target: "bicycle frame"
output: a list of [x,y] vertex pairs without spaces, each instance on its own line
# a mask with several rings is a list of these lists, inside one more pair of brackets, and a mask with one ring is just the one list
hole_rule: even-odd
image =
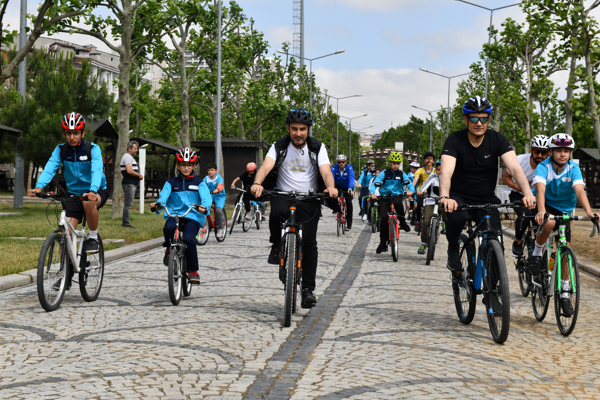
[[[491,217],[488,212],[473,230],[472,219],[468,218],[467,231],[469,235],[467,243],[473,242],[476,236],[479,243],[479,248],[477,256],[477,260],[473,259],[472,261],[475,266],[475,273],[473,279],[473,286],[475,290],[481,290],[482,281],[484,268],[483,257],[489,241],[494,240],[501,242],[496,233],[491,226],[490,219]],[[461,250],[464,251],[465,247]]]
[[344,224],[346,223],[345,219],[346,211],[346,206],[344,197],[342,191],[340,190],[338,198],[338,202],[340,206],[341,213],[338,213],[340,218],[341,218],[341,223]]
[[[73,265],[75,272],[79,273],[84,240],[88,237],[85,231],[85,215],[84,217],[81,230],[76,230],[70,223],[66,215],[66,211],[62,209],[59,222],[59,226],[62,230],[64,234],[63,236],[66,241],[68,253]],[[72,235],[81,239],[77,249],[77,240],[72,238]]]

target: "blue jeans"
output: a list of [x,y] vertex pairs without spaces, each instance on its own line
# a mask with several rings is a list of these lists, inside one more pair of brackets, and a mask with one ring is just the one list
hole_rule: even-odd
[[[190,272],[194,272],[199,270],[196,242],[196,237],[201,226],[194,220],[186,218],[180,218],[180,228],[183,223],[183,242],[186,246],[185,252],[187,271]],[[163,231],[165,239],[166,246],[169,246],[174,235],[176,224],[175,218],[170,217],[166,221]]]

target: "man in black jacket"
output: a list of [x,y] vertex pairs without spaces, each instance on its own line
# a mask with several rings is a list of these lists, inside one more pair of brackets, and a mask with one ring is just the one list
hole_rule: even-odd
[[[261,167],[257,172],[251,191],[257,197],[262,196],[263,185],[270,189],[274,186],[277,190],[288,191],[307,192],[311,189],[329,193],[332,198],[336,199],[338,194],[331,171],[331,167],[325,146],[321,142],[308,135],[313,124],[311,113],[302,109],[294,109],[289,112],[286,119],[289,135],[278,140],[270,149]],[[297,219],[303,226],[302,298],[302,308],[311,308],[317,303],[314,293],[318,254],[316,236],[321,204],[314,200],[307,200],[297,209]],[[277,196],[271,199],[271,211],[269,223],[271,250],[268,260],[270,264],[279,264],[279,245],[281,238],[281,224],[288,218],[290,199]],[[264,182],[269,177],[274,178],[274,182]]]

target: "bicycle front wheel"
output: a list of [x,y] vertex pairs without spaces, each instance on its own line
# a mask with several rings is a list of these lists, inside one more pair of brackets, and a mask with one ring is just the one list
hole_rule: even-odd
[[68,273],[68,261],[69,257],[67,253],[66,244],[64,239],[62,233],[56,232],[46,238],[41,250],[37,270],[37,292],[40,303],[44,310],[49,312],[55,310],[60,306],[66,290]]
[[243,219],[242,223],[243,231],[246,232],[250,229],[254,220],[254,205],[253,207],[252,205],[251,210],[248,216],[244,216]]
[[426,265],[430,265],[430,263],[434,258],[436,242],[437,242],[437,236],[438,226],[439,222],[437,218],[432,218],[429,225],[428,230],[428,244],[426,258]]
[[255,223],[257,230],[260,230],[260,228],[262,220],[262,215],[260,211],[257,206],[257,209],[255,213],[254,212]]
[[193,284],[189,282],[188,278],[186,261],[185,257],[182,261],[181,266],[182,285],[183,293],[184,297],[189,297],[191,294],[193,286]]
[[230,234],[232,233],[234,225],[238,221],[239,215],[241,211],[241,207],[239,203],[235,205],[235,207],[231,221],[231,225],[229,233]]
[[342,227],[341,220],[341,215],[339,212],[336,214],[337,232],[337,236],[340,236],[341,231]]
[[168,266],[168,275],[169,297],[174,306],[180,303],[182,297],[183,281],[181,274],[181,259],[179,253],[179,249],[175,247],[171,247],[170,252]]
[[[580,294],[580,286],[578,266],[576,258],[572,249],[567,247],[561,247],[561,266],[570,266],[572,273],[571,277],[561,276],[561,280],[565,281],[567,277],[571,285],[569,290],[564,290],[561,283],[555,283],[560,289],[556,289],[554,295],[555,314],[559,330],[562,335],[567,336],[571,334],[575,327],[577,320],[579,308]],[[566,294],[566,298],[570,301],[573,308],[573,314],[569,315],[563,308],[561,302],[561,294]],[[556,263],[554,268],[557,268]]]
[[501,344],[505,342],[508,337],[510,326],[510,294],[505,262],[502,250],[500,244],[495,240],[490,240],[487,245],[485,261],[485,268],[487,268],[487,287],[484,296],[487,296],[486,313],[492,336],[495,342]]
[[215,236],[218,242],[222,242],[225,240],[227,233],[227,217],[226,212],[223,208],[221,211],[224,226],[222,226],[222,234],[220,235],[215,232]]
[[290,327],[291,323],[292,310],[293,306],[294,287],[296,279],[295,277],[296,267],[296,235],[291,234],[287,236],[287,265],[285,287],[284,316],[283,327]]
[[452,287],[456,311],[460,322],[464,324],[470,324],[473,320],[476,308],[476,294],[473,285],[473,277],[475,270],[475,266],[474,262],[476,253],[474,243],[467,243],[468,237],[464,234],[460,234],[459,244],[461,251],[461,261],[463,273],[457,276],[453,273]]
[[89,254],[85,253],[85,257],[82,257],[79,275],[79,284],[82,297],[86,302],[92,302],[96,300],[100,293],[103,280],[104,266],[104,253],[103,244],[100,235],[98,235],[98,252]]
[[389,236],[390,240],[392,257],[394,262],[398,262],[398,244],[399,240],[397,236],[397,232],[398,232],[397,228],[398,222],[397,218],[393,217],[392,216],[389,220],[389,228],[390,234]]
[[200,246],[202,246],[206,244],[208,240],[210,234],[211,228],[208,219],[207,217],[204,224],[199,230],[198,235],[196,239],[196,244]]

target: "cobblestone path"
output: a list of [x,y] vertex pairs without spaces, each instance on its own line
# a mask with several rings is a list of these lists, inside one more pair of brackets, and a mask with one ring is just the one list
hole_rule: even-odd
[[375,254],[378,238],[358,222],[349,235],[336,237],[333,217],[327,212],[319,227],[319,268],[317,276],[318,307],[295,314],[291,328],[282,328],[283,292],[275,267],[266,264],[268,228],[242,233],[239,228],[221,244],[210,238],[207,245],[199,248],[202,284],[177,306],[170,305],[161,249],[107,264],[103,288],[98,302],[84,303],[76,285],[67,294],[59,310],[46,314],[38,304],[35,285],[0,293],[0,399],[79,398],[156,398],[181,399],[209,397],[238,399],[279,398],[305,399],[426,398],[600,398],[600,346],[599,331],[600,287],[598,281],[582,274],[582,307],[575,332],[567,339],[558,334],[552,304],[545,321],[539,324],[532,315],[530,299],[521,297],[512,259],[507,258],[512,299],[510,339],[503,345],[493,343],[480,300],[474,322],[469,326],[461,325],[456,316],[443,250],[431,266],[424,266],[424,257],[416,254],[418,238],[414,233],[401,235],[401,260],[394,264],[389,253]]

